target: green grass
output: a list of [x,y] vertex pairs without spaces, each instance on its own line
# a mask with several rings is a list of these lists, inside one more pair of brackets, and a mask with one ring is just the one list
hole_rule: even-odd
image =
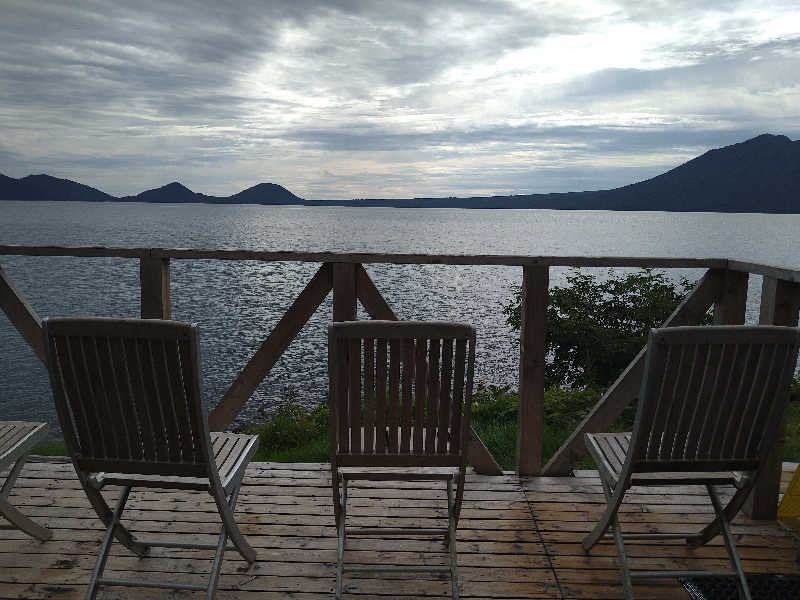
[[40,443],[34,446],[30,454],[40,456],[67,456],[68,454],[66,446],[63,442],[46,442],[44,443]]
[[786,439],[784,447],[784,461],[800,462],[800,397],[794,395],[786,410],[786,420],[787,424]]

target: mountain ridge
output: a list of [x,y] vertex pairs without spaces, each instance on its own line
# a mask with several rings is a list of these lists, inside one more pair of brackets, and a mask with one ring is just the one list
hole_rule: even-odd
[[748,140],[724,147],[712,149],[666,172],[649,179],[613,189],[577,192],[462,198],[363,199],[335,201],[302,199],[276,183],[260,183],[228,197],[210,196],[195,192],[177,182],[142,192],[135,196],[115,197],[83,184],[42,174],[16,179],[0,174],[0,200],[120,201],[124,202],[245,204],[321,206],[345,206],[423,208],[512,208],[605,210],[800,213],[800,141],[793,141],[784,135],[762,134]]

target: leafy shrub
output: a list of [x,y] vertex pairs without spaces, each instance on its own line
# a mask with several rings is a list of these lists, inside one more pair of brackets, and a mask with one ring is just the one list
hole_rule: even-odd
[[[546,386],[579,387],[606,387],[613,382],[644,345],[650,329],[661,325],[675,309],[692,286],[685,278],[678,285],[663,273],[645,269],[636,272],[619,274],[610,269],[604,281],[574,268],[567,277],[567,285],[549,289],[547,315],[547,349],[548,361],[545,368]],[[520,330],[521,288],[515,288],[513,296],[503,308],[507,323],[516,330]]]
[[[307,409],[298,404],[296,391],[288,387],[284,392],[282,402],[272,415],[268,415],[264,406],[259,408],[260,415],[265,419],[263,423],[251,428],[248,432],[259,435],[259,452],[256,460],[277,460],[274,458],[266,458],[277,452],[297,449],[322,439],[327,441],[329,422],[329,409],[327,403],[322,403],[312,410]],[[327,460],[327,448],[325,460]]]

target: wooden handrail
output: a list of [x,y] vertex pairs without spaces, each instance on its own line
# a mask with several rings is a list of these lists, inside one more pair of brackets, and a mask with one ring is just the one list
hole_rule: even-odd
[[577,256],[492,255],[446,254],[309,252],[224,249],[138,248],[45,246],[0,245],[0,255],[144,258],[166,258],[177,260],[215,259],[220,260],[250,260],[272,262],[296,262],[374,264],[422,264],[510,266],[678,268],[728,268],[728,260],[723,258],[661,257]]

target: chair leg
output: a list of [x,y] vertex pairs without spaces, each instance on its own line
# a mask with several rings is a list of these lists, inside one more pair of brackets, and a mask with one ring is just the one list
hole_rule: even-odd
[[738,579],[739,597],[743,600],[751,600],[749,588],[735,545],[731,532],[729,520],[726,511],[723,507],[714,487],[711,485],[706,485],[711,500],[717,515],[717,520],[721,528],[724,541],[729,558],[736,572]]
[[[113,513],[99,490],[90,484],[79,474],[79,478],[83,486],[88,499],[94,508],[98,516],[107,527],[113,522]],[[117,522],[116,526],[113,530],[114,535],[118,541],[134,553],[141,557],[146,555],[149,550],[148,546],[138,541],[132,533],[121,523]]]
[[618,482],[613,494],[610,495],[610,489],[605,481],[601,478],[606,499],[606,510],[591,532],[584,539],[582,543],[584,551],[588,552],[599,540],[607,531],[622,502],[626,488],[623,482]]
[[452,595],[453,600],[459,600],[459,591],[458,572],[456,543],[456,529],[457,525],[456,506],[453,495],[452,484],[452,480],[448,478],[447,483],[448,511],[448,530],[447,545],[449,546]]
[[722,533],[721,514],[730,522],[739,511],[744,504],[751,489],[752,485],[737,490],[733,496],[724,508],[721,513],[718,512],[714,520],[699,532],[687,538],[687,543],[693,546],[701,546]]
[[51,531],[45,527],[36,523],[11,505],[7,500],[11,490],[26,460],[27,456],[23,456],[18,459],[9,473],[4,484],[0,490],[0,514],[8,520],[13,525],[27,534],[44,542],[50,539],[52,535]]
[[222,493],[218,494],[213,494],[219,513],[223,523],[223,529],[231,539],[237,549],[241,555],[248,563],[252,564],[256,559],[256,552],[241,533],[235,521],[233,513],[240,488],[237,488],[231,495],[230,499],[226,499]]
[[[617,503],[616,507],[610,515],[610,524],[612,529],[619,561],[619,565],[622,575],[623,593],[626,600],[634,600],[630,570],[628,565],[626,553],[617,510],[619,503]],[[607,482],[603,480],[602,485],[607,504],[610,508],[612,502],[613,495]]]
[[[207,599],[212,600],[215,594],[218,582],[225,551],[227,547],[227,540],[230,533],[229,526],[221,511],[221,516],[223,523],[221,527],[207,590]],[[252,565],[256,557],[255,552],[247,541],[241,534],[236,523],[232,520],[240,489],[238,486],[232,493],[225,503],[229,508],[232,522],[236,532],[242,539],[246,547],[252,554],[252,559],[251,561],[240,546],[234,541],[235,546],[242,556]]]
[[125,505],[127,501],[130,490],[129,486],[122,487],[122,489],[115,508],[111,514],[99,555],[92,574],[86,596],[86,600],[93,600],[97,593],[98,583],[100,582],[107,560],[110,549],[117,527],[121,527],[120,520]]
[[[343,559],[346,537],[346,526],[347,480],[347,478],[340,478],[342,488],[341,499],[341,503],[338,511],[339,515],[337,526],[338,539],[337,554],[337,572],[335,596],[337,600],[341,600],[343,583]],[[335,483],[338,487],[339,482]]]

